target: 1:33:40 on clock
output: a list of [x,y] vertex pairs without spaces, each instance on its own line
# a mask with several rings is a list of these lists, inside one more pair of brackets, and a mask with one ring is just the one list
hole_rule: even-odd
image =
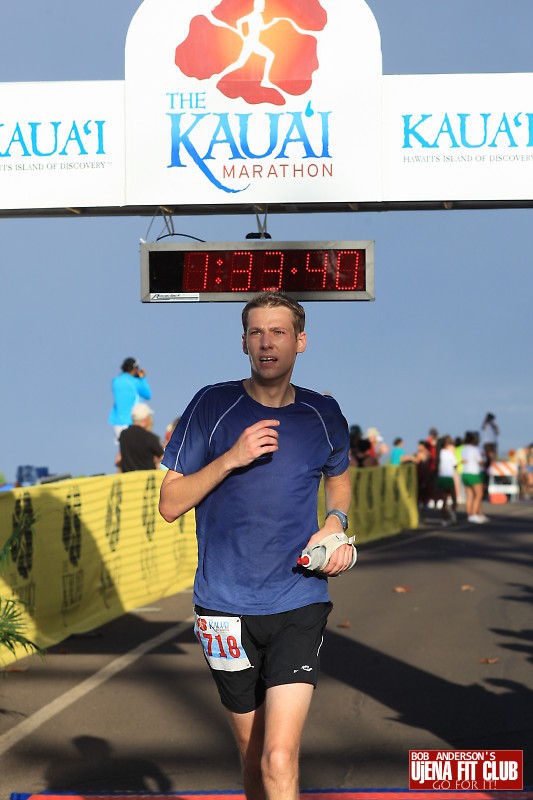
[[374,300],[374,241],[277,242],[261,239],[242,242],[194,244],[159,242],[141,243],[141,298],[143,302],[211,302],[246,301],[261,291],[283,291],[299,300]]

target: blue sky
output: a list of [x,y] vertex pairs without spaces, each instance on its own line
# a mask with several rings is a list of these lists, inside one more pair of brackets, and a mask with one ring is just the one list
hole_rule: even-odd
[[[411,451],[432,425],[455,436],[479,427],[487,410],[495,413],[501,428],[501,451],[533,441],[533,382],[531,376],[531,303],[533,283],[533,210],[509,210],[367,213],[269,216],[268,229],[275,240],[372,239],[376,242],[376,299],[374,303],[307,304],[308,350],[297,361],[293,382],[335,395],[349,423],[378,427],[388,443],[401,434]],[[115,449],[107,419],[112,402],[110,382],[126,355],[139,358],[152,386],[156,431],[162,435],[168,422],[181,413],[194,392],[204,384],[248,375],[248,362],[241,349],[239,304],[142,305],[140,301],[139,238],[146,238],[150,217],[85,219],[0,219],[2,235],[0,321],[3,360],[0,429],[0,471],[12,481],[18,464],[47,465],[52,472],[88,475],[113,471]],[[367,0],[381,28],[384,74],[504,72],[533,72],[533,3],[529,0],[448,0],[447,4],[425,0]],[[27,0],[4,9],[0,38],[0,82],[124,79],[124,38],[140,0],[91,0],[91,4],[62,0]],[[175,218],[175,230],[212,241],[239,240],[256,227],[255,215]],[[162,232],[162,222],[154,221],[150,239]]]

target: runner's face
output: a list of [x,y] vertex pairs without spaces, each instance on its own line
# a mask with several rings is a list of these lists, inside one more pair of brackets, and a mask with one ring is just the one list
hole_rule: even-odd
[[271,381],[291,375],[297,354],[303,352],[306,346],[306,333],[295,334],[292,313],[288,308],[280,306],[271,308],[254,308],[249,312],[247,333],[243,335],[243,350],[249,357],[253,376],[257,379],[262,381]]

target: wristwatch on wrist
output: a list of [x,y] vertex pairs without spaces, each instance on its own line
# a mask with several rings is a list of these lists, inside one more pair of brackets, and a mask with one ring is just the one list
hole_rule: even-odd
[[346,514],[340,510],[336,509],[331,509],[326,515],[326,519],[332,515],[337,517],[340,521],[344,532],[348,529],[348,518]]

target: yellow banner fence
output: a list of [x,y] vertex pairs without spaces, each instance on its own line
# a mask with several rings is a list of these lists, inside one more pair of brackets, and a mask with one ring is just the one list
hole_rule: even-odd
[[[0,551],[13,536],[7,559],[0,573],[0,600],[21,600],[26,637],[42,648],[58,643],[72,634],[88,632],[136,608],[191,587],[197,562],[194,510],[169,525],[158,514],[159,489],[164,473],[159,470],[64,481],[0,493]],[[413,465],[364,469],[351,469],[353,500],[349,516],[350,532],[356,532],[358,543],[418,526],[416,472]],[[13,654],[5,647],[0,649],[0,665],[4,666],[26,655],[22,647]],[[319,502],[319,520],[324,518],[324,499],[321,491]]]

